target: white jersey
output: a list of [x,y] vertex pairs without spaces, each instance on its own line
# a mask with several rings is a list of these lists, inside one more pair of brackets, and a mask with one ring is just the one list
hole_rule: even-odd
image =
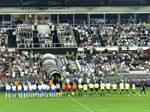
[[55,90],[56,86],[55,85],[51,85],[51,89],[54,90]]
[[11,88],[10,84],[9,86],[8,84],[6,87],[6,90],[10,90]]
[[33,86],[32,84],[32,89],[35,90],[37,89],[37,87],[35,83]]
[[42,87],[43,90],[46,90],[47,87],[46,84],[43,84]]
[[78,80],[79,84],[83,83],[82,82],[82,79],[80,77]]
[[46,90],[49,90],[50,88],[48,84],[46,87]]
[[28,90],[28,86],[26,85],[24,85],[23,89],[24,87],[24,91],[27,91]]
[[32,89],[32,85],[29,86],[29,91],[32,91],[33,87]]
[[18,85],[18,90],[22,90],[22,86],[20,85]]
[[38,85],[38,90],[41,91],[42,89],[42,85]]
[[12,90],[15,91],[16,91],[16,86],[12,86]]

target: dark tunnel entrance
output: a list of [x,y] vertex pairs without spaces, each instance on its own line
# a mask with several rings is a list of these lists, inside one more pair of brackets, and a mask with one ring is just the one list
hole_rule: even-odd
[[59,83],[61,83],[61,75],[58,73],[54,73],[48,77],[50,78],[48,79],[53,80],[54,84]]

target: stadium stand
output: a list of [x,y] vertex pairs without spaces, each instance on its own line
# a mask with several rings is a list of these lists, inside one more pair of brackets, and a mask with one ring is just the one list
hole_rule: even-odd
[[150,46],[150,0],[0,0],[0,112],[47,112],[108,112],[150,112]]
[[[150,46],[150,21],[149,6],[149,1],[142,2],[141,0],[137,0],[131,1],[127,0],[94,0],[63,0],[65,1],[57,0],[58,1],[50,0],[44,0],[42,4],[38,4],[42,1],[28,0],[13,1],[6,0],[1,3],[9,7],[9,5],[14,6],[16,3],[16,8],[3,8],[0,12],[6,11],[7,15],[3,14],[0,15],[1,28],[0,37],[0,47],[3,48],[0,52],[0,61],[1,67],[0,78],[5,80],[10,79],[14,80],[17,79],[23,80],[32,77],[40,78],[49,80],[50,77],[44,77],[52,70],[50,69],[46,72],[42,64],[42,56],[47,53],[51,53],[54,54],[59,65],[60,74],[64,77],[64,82],[74,82],[74,80],[85,80],[89,78],[96,81],[100,80],[105,77],[116,77],[116,79],[124,76],[131,77],[130,81],[135,80],[138,86],[138,80],[144,80],[149,85],[148,79],[150,72],[150,64],[149,60]],[[48,6],[63,6],[61,5],[69,7],[47,7]],[[71,7],[69,6],[74,6],[78,3],[77,7]],[[94,8],[90,6],[102,6]],[[10,52],[10,45],[13,50]],[[12,9],[12,14],[8,13]],[[143,4],[143,8],[139,6]],[[10,4],[6,5],[8,1]],[[132,7],[126,7],[126,5],[130,6]],[[81,6],[88,6],[86,7],[79,7]],[[143,79],[139,76],[145,77]],[[116,6],[122,6],[121,8]]]
[[40,57],[41,55],[42,54],[30,52],[24,51],[21,53],[17,53],[14,49],[10,50],[1,49],[0,56],[1,72],[0,78],[6,78],[10,79],[10,78],[14,79],[25,78],[23,77],[37,76],[41,74],[42,69],[40,65],[41,61]]

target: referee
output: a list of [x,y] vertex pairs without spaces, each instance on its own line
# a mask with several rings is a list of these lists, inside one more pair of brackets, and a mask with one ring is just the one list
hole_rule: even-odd
[[142,81],[141,86],[141,91],[139,96],[141,96],[142,92],[144,92],[144,96],[146,96],[145,84],[144,81]]

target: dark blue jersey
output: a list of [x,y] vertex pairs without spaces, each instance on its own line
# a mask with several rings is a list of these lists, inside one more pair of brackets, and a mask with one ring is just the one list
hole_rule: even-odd
[[145,89],[145,84],[143,83],[141,83],[141,88],[144,89]]

